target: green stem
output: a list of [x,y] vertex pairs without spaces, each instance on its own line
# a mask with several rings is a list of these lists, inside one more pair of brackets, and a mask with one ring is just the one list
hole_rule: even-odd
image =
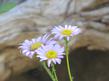
[[52,68],[53,74],[55,78],[56,81],[58,81],[58,80],[55,67],[54,64],[52,64]]
[[71,73],[69,61],[69,51],[68,42],[66,38],[65,39],[65,43],[66,51],[65,49],[66,53],[66,60],[68,73],[70,81],[74,81],[73,80]]
[[52,80],[53,81],[55,81],[55,79],[51,72],[46,65],[45,62],[42,62],[42,65],[48,74]]

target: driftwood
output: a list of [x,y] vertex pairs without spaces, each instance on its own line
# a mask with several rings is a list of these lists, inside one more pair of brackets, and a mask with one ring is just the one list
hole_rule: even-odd
[[[109,0],[88,0],[90,1],[84,0],[29,0],[17,6],[8,12],[5,13],[0,16],[0,62],[0,81],[2,81],[6,79],[11,75],[17,73],[15,74],[19,74],[30,69],[37,67],[37,66],[34,62],[27,58],[21,55],[18,49],[18,45],[26,39],[29,39],[33,37],[36,37],[45,33],[55,25],[60,25],[67,24],[76,25],[80,27],[83,31],[80,36],[75,37],[75,39],[71,41],[71,49],[87,46],[87,48],[91,50],[94,49],[105,50],[109,50],[109,25],[109,8],[108,3],[109,5]],[[21,62],[25,65],[21,67],[19,63],[21,63],[18,61],[23,61]],[[26,69],[24,68],[29,67]]]

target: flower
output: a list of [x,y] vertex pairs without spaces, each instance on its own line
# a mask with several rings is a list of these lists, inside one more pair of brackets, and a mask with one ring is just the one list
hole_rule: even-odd
[[[36,55],[36,50],[42,46],[42,45],[51,44],[55,44],[56,42],[51,39],[48,40],[49,35],[45,34],[47,35],[45,35],[41,37],[35,38],[31,40],[25,40],[19,48],[23,51],[22,52],[24,55],[29,57],[32,58],[35,53]],[[51,43],[51,41],[52,41],[52,42]]]
[[49,45],[43,46],[37,50],[36,49],[37,55],[38,58],[39,56],[40,60],[40,61],[44,61],[47,60],[47,64],[49,68],[51,64],[52,63],[57,64],[55,63],[60,64],[61,64],[61,60],[64,56],[63,57],[64,53],[64,47],[62,47],[58,44],[53,44],[55,45],[51,44]]
[[76,27],[78,26],[64,25],[66,26],[59,26],[52,29],[52,34],[55,34],[55,38],[59,38],[60,40],[65,37],[68,39],[66,40],[70,40],[70,36],[71,37],[75,35],[77,35],[81,32],[80,28]]

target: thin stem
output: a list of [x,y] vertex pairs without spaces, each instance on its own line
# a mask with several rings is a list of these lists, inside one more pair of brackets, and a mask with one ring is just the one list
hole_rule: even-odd
[[42,62],[42,65],[48,74],[52,80],[53,81],[55,81],[55,79],[51,72],[46,65],[45,62]]
[[58,80],[55,67],[54,64],[52,64],[52,68],[53,74],[55,78],[56,81],[58,81]]
[[73,80],[71,73],[69,61],[69,51],[68,42],[66,38],[65,39],[65,44],[66,50],[65,48],[66,54],[66,60],[68,73],[70,81],[74,81]]

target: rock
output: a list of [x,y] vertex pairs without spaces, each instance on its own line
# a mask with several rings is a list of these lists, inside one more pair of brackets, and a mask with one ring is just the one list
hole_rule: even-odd
[[109,15],[107,15],[103,17],[102,20],[103,23],[109,24]]
[[[109,7],[105,7],[103,8],[97,9],[92,11],[80,13],[82,17],[83,16],[92,17],[92,18],[95,17],[101,17],[108,14],[109,13],[109,9],[108,11]],[[94,13],[94,14],[93,15],[93,13]]]
[[5,79],[9,78],[9,77],[11,73],[10,69],[7,69],[6,66],[6,62],[5,55],[1,55],[0,58],[0,81],[4,81]]
[[107,6],[109,4],[109,0],[101,0],[103,1],[99,0],[94,0],[92,3],[82,10],[87,11],[88,11],[100,8],[104,6]]

